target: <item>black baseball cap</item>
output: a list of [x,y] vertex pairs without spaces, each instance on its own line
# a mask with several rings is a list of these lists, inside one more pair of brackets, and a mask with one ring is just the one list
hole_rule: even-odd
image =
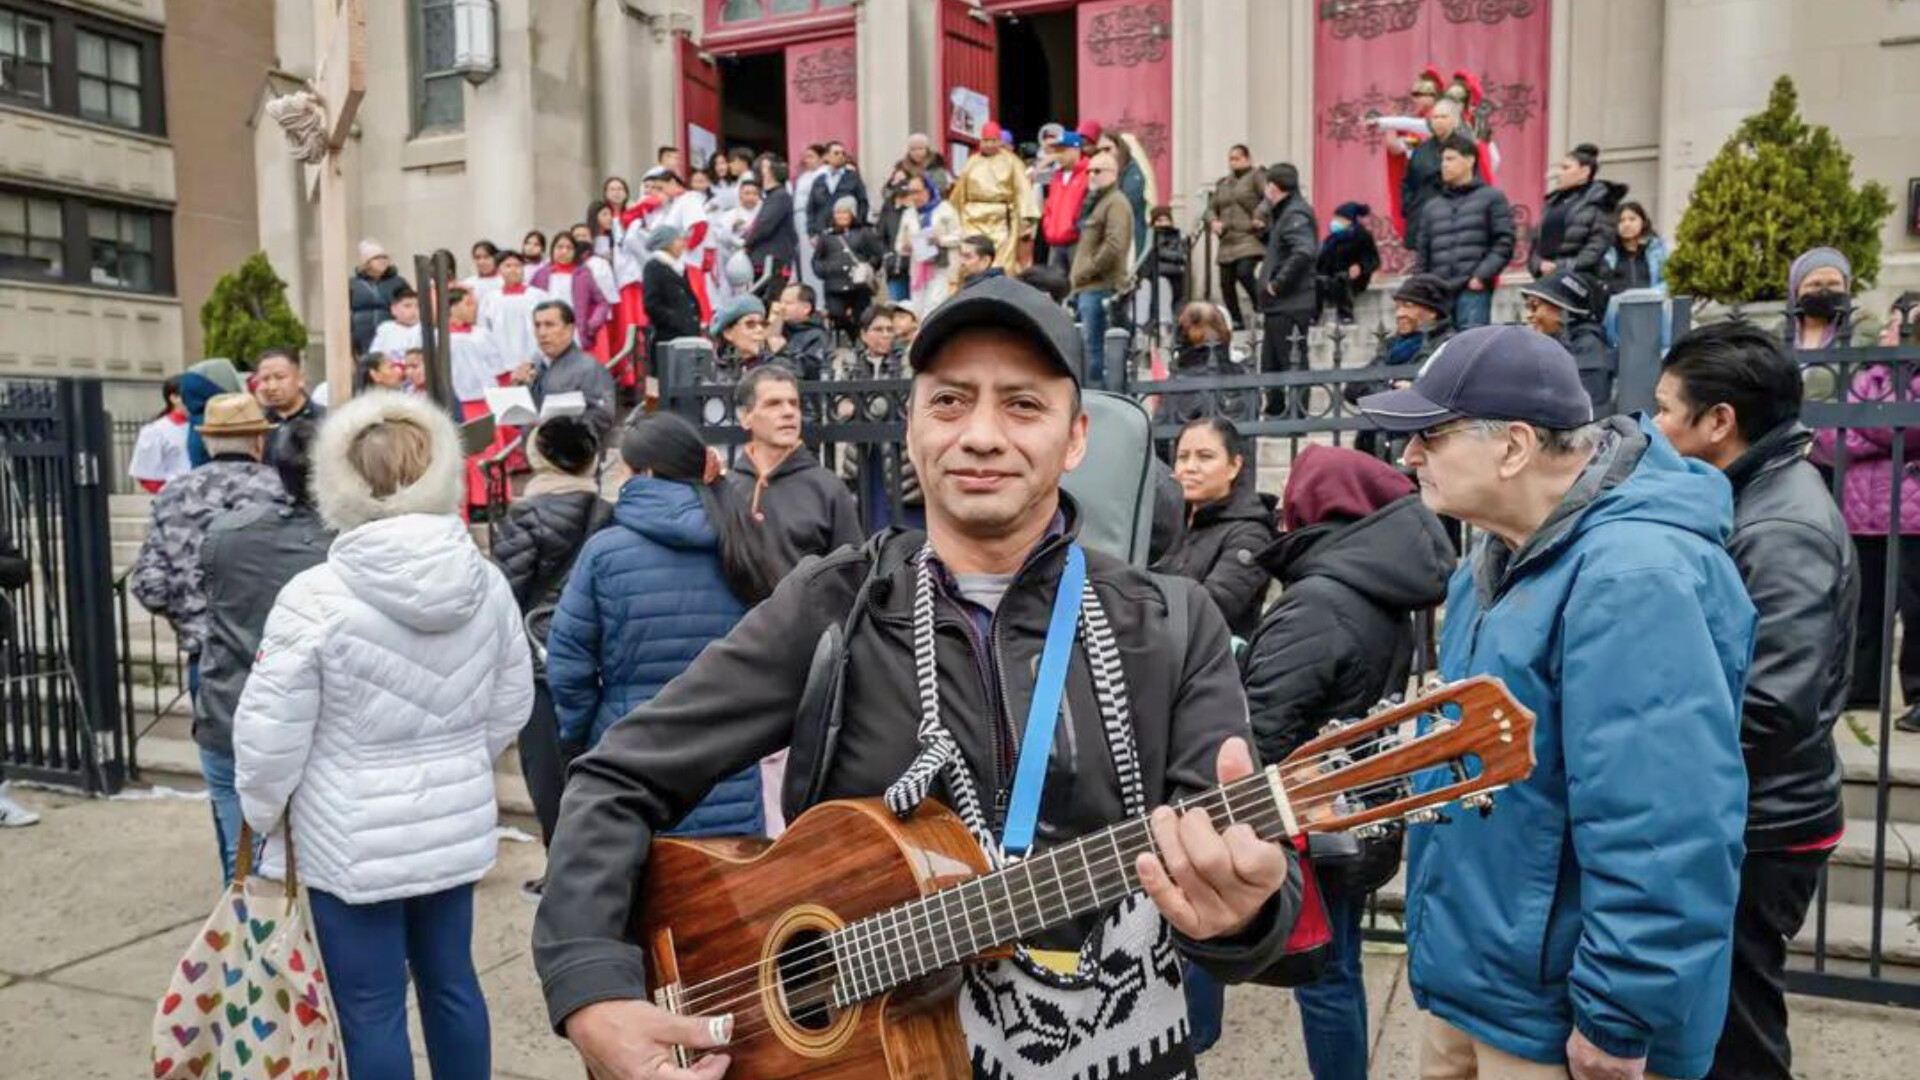
[[1604,313],[1606,301],[1604,285],[1588,275],[1568,270],[1554,272],[1520,289],[1521,294],[1539,299],[1574,315],[1597,318]]
[[908,351],[909,367],[918,374],[929,366],[945,343],[959,331],[977,327],[997,327],[1032,339],[1061,372],[1079,384],[1083,367],[1081,334],[1063,307],[1034,287],[1009,276],[997,275],[972,283],[934,309],[924,320]]
[[1593,422],[1592,402],[1581,382],[1576,361],[1562,344],[1530,328],[1504,325],[1469,328],[1443,343],[1428,359],[1410,387],[1367,395],[1358,401],[1359,410],[1382,429],[1392,432],[1415,432],[1461,418],[1523,421],[1554,430],[1566,430]]

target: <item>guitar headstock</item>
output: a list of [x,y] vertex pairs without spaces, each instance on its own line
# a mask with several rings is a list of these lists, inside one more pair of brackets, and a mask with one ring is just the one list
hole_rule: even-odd
[[1490,792],[1529,776],[1536,762],[1532,742],[1534,714],[1514,699],[1497,677],[1481,676],[1443,685],[1430,685],[1416,699],[1375,712],[1362,720],[1333,724],[1275,766],[1301,832],[1332,832],[1352,830],[1402,820],[1436,820],[1439,806],[1456,801],[1484,810],[1491,808]]

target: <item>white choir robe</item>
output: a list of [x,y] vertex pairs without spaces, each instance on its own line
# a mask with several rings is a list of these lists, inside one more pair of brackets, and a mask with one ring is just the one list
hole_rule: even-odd
[[540,352],[533,331],[533,309],[550,298],[544,290],[526,284],[511,290],[503,289],[481,305],[478,325],[488,333],[505,362],[507,371],[516,368],[520,363],[533,360]]

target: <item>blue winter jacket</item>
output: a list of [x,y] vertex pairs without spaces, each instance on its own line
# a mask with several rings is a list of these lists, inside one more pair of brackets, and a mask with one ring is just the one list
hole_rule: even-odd
[[1487,535],[1451,580],[1440,658],[1444,678],[1495,675],[1535,714],[1536,768],[1529,779],[1499,794],[1491,817],[1454,810],[1451,822],[1410,829],[1407,913],[1411,981],[1418,1006],[1508,1053],[1541,1063],[1562,1063],[1572,1026],[1608,1054],[1648,1057],[1648,1071],[1675,1078],[1702,1077],[1711,1062],[1727,1004],[1732,926],[1743,848],[1747,788],[1738,728],[1757,615],[1723,546],[1732,528],[1731,488],[1719,469],[1682,458],[1644,418],[1613,417],[1594,460],[1540,531],[1517,553]]
[[[562,741],[592,747],[607,729],[653,697],[709,644],[727,635],[745,610],[722,576],[718,540],[695,489],[687,483],[637,476],[623,486],[610,526],[588,540],[574,564],[554,616],[548,642],[547,674]],[[765,833],[759,768],[755,765],[720,782],[671,832],[683,835],[745,835]]]

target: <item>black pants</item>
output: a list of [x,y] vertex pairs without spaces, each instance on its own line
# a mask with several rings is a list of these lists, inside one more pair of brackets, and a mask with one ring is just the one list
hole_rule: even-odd
[[536,693],[532,714],[517,741],[520,765],[541,831],[543,844],[550,846],[555,831],[570,758],[559,741],[556,712],[543,674],[535,680]]
[[1791,1080],[1791,1054],[1783,980],[1788,941],[1801,929],[1828,853],[1749,852],[1744,861],[1735,920],[1731,982],[1727,1013],[1708,1080]]
[[[1262,373],[1304,370],[1307,366],[1307,334],[1311,319],[1311,312],[1296,313],[1271,313],[1265,314],[1260,366]],[[1277,390],[1268,391],[1266,412],[1270,416],[1278,416],[1288,412],[1292,406],[1304,400],[1304,388],[1298,388],[1292,392]]]
[[[1858,611],[1852,682],[1848,693],[1849,705],[1858,708],[1878,708],[1883,658],[1881,654],[1885,583],[1885,561],[1889,550],[1886,537],[1853,536],[1859,562],[1861,589]],[[1901,544],[1896,611],[1906,627],[1900,647],[1896,684],[1910,706],[1920,699],[1920,536],[1907,536]]]
[[1335,310],[1337,320],[1351,324],[1354,320],[1355,297],[1352,288],[1352,280],[1342,273],[1323,275],[1318,278],[1320,302],[1323,308],[1329,306]]
[[[1257,271],[1260,257],[1248,257],[1219,264],[1223,279],[1221,285],[1224,304],[1235,327],[1239,329],[1250,329],[1259,311],[1260,299]],[[1244,318],[1235,285],[1246,294],[1247,305]]]

